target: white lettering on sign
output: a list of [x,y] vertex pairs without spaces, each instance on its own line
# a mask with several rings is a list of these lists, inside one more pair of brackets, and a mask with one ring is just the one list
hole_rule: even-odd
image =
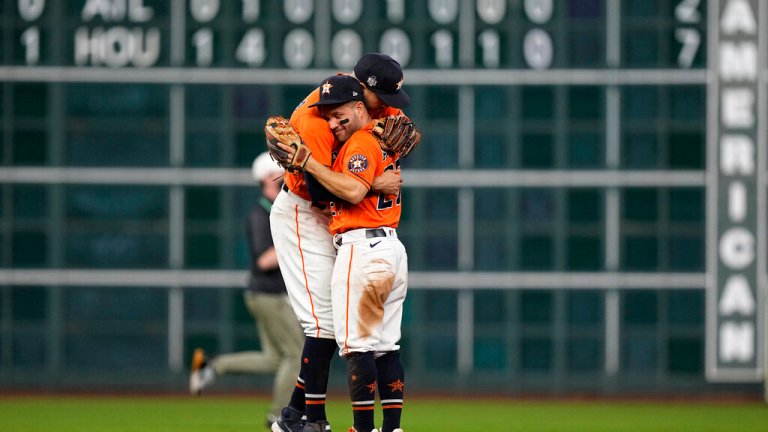
[[720,47],[720,74],[722,79],[730,81],[746,81],[755,80],[758,75],[758,49],[756,44],[752,42],[744,42],[740,43],[730,42],[723,42]]
[[744,135],[734,135],[723,135],[721,139],[720,166],[721,171],[727,175],[752,175],[755,171],[755,147],[751,137]]
[[755,312],[756,302],[748,282],[746,278],[742,275],[737,274],[730,277],[727,281],[720,300],[718,307],[720,313],[725,315],[740,314],[744,316],[752,315]]
[[145,7],[142,0],[87,0],[82,10],[81,15],[82,20],[87,22],[92,20],[96,17],[100,17],[104,22],[116,22],[125,20],[126,16],[130,22],[146,22],[152,19],[154,15],[154,10],[150,7]]
[[720,239],[719,252],[720,259],[728,268],[736,270],[743,269],[748,266],[754,261],[755,255],[755,239],[753,234],[746,229],[739,227],[733,227],[724,232]]
[[754,364],[757,348],[755,335],[757,319],[755,287],[750,286],[755,277],[756,247],[755,207],[750,205],[749,191],[754,190],[757,154],[754,138],[757,119],[756,100],[759,71],[756,19],[748,0],[726,0],[720,19],[721,39],[717,58],[720,86],[720,126],[723,130],[719,137],[718,165],[720,174],[718,185],[720,206],[727,205],[727,219],[717,221],[720,235],[717,251],[719,268],[717,310],[718,327],[717,344],[718,363],[731,363]]
[[74,61],[76,65],[81,66],[89,65],[96,66],[123,67],[129,65],[140,67],[151,67],[158,61],[160,50],[160,31],[156,28],[143,29],[139,28],[130,29],[126,27],[118,26],[106,29],[102,27],[90,29],[83,27],[77,29],[74,36],[75,40]]
[[757,28],[757,24],[753,13],[749,3],[745,0],[730,0],[725,5],[720,22],[720,26],[723,34],[729,35],[733,35],[740,32],[746,34],[755,34]]
[[754,110],[755,100],[755,94],[753,90],[749,88],[727,88],[722,90],[722,111],[721,113],[723,126],[729,128],[749,128],[754,126],[755,122]]
[[729,321],[722,323],[719,333],[720,344],[719,349],[719,357],[722,361],[729,362],[747,362],[753,360],[755,353],[755,348],[754,339],[755,329],[753,323],[749,322],[738,323],[738,322]]
[[730,184],[728,192],[728,211],[729,219],[733,222],[743,222],[746,216],[748,208],[747,197],[747,192],[745,184],[741,181],[735,181]]

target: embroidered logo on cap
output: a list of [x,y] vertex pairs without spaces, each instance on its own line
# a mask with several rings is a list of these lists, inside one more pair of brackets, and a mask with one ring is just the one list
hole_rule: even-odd
[[368,77],[366,82],[368,87],[374,87],[377,85],[378,81],[377,82],[377,77],[372,75]]

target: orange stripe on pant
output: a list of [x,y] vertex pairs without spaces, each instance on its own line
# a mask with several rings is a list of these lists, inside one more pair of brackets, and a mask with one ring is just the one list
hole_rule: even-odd
[[312,315],[315,320],[317,329],[316,337],[319,338],[320,334],[320,330],[319,321],[315,313],[314,304],[308,282],[308,279],[305,267],[304,255],[301,246],[301,239],[299,227],[299,215],[298,204],[295,207],[295,219],[297,240],[298,248],[301,259],[303,278],[304,276],[305,286],[306,290],[309,297]]

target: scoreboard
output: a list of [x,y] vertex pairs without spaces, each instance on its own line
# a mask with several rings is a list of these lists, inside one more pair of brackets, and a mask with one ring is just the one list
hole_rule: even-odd
[[645,2],[633,0],[616,3],[599,0],[483,0],[463,2],[457,0],[387,1],[340,0],[231,1],[211,0],[84,0],[80,1],[10,0],[4,1],[4,63],[23,66],[51,66],[129,68],[183,67],[196,68],[261,68],[294,69],[320,68],[349,69],[362,54],[373,51],[388,52],[407,68],[474,68],[491,69],[524,68],[540,70],[555,68],[620,67],[702,68],[706,61],[706,4],[701,0]]
[[[600,291],[605,311],[603,324],[591,334],[600,346],[587,361],[611,376],[631,364],[634,353],[647,352],[643,334],[624,336],[622,310],[635,292],[701,292],[706,299],[704,373],[710,380],[752,382],[764,380],[768,251],[768,3],[759,0],[1,0],[0,11],[0,286],[145,286],[179,288],[201,285],[196,272],[205,272],[205,286],[237,286],[248,260],[239,222],[255,194],[246,169],[262,147],[261,125],[269,114],[287,114],[324,76],[348,70],[367,52],[385,52],[402,63],[413,105],[406,110],[424,132],[424,142],[403,164],[407,195],[400,232],[409,250],[413,291],[449,290],[456,293],[456,370],[467,373],[482,363],[483,344],[472,331],[485,290]],[[182,347],[171,343],[169,358],[173,369],[182,367]],[[553,343],[552,355],[570,356],[569,348]],[[647,354],[663,364],[666,345]],[[174,317],[183,305],[177,297],[169,296]],[[571,360],[552,360],[565,369]]]

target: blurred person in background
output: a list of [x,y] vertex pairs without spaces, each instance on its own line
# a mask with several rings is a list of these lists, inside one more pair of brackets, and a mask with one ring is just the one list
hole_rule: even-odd
[[281,189],[284,170],[266,153],[262,153],[253,161],[252,172],[255,181],[260,183],[262,194],[249,213],[246,226],[251,260],[248,286],[244,293],[245,306],[256,321],[257,332],[262,346],[262,351],[239,352],[208,357],[203,349],[197,348],[193,355],[189,385],[190,393],[197,395],[214,382],[217,375],[237,373],[262,374],[275,373],[275,378],[270,411],[267,416],[267,428],[277,419],[285,402],[290,399],[293,390],[295,378],[299,374],[301,353],[304,342],[304,335],[289,302],[284,281],[281,276],[270,230],[269,217],[272,205]]

